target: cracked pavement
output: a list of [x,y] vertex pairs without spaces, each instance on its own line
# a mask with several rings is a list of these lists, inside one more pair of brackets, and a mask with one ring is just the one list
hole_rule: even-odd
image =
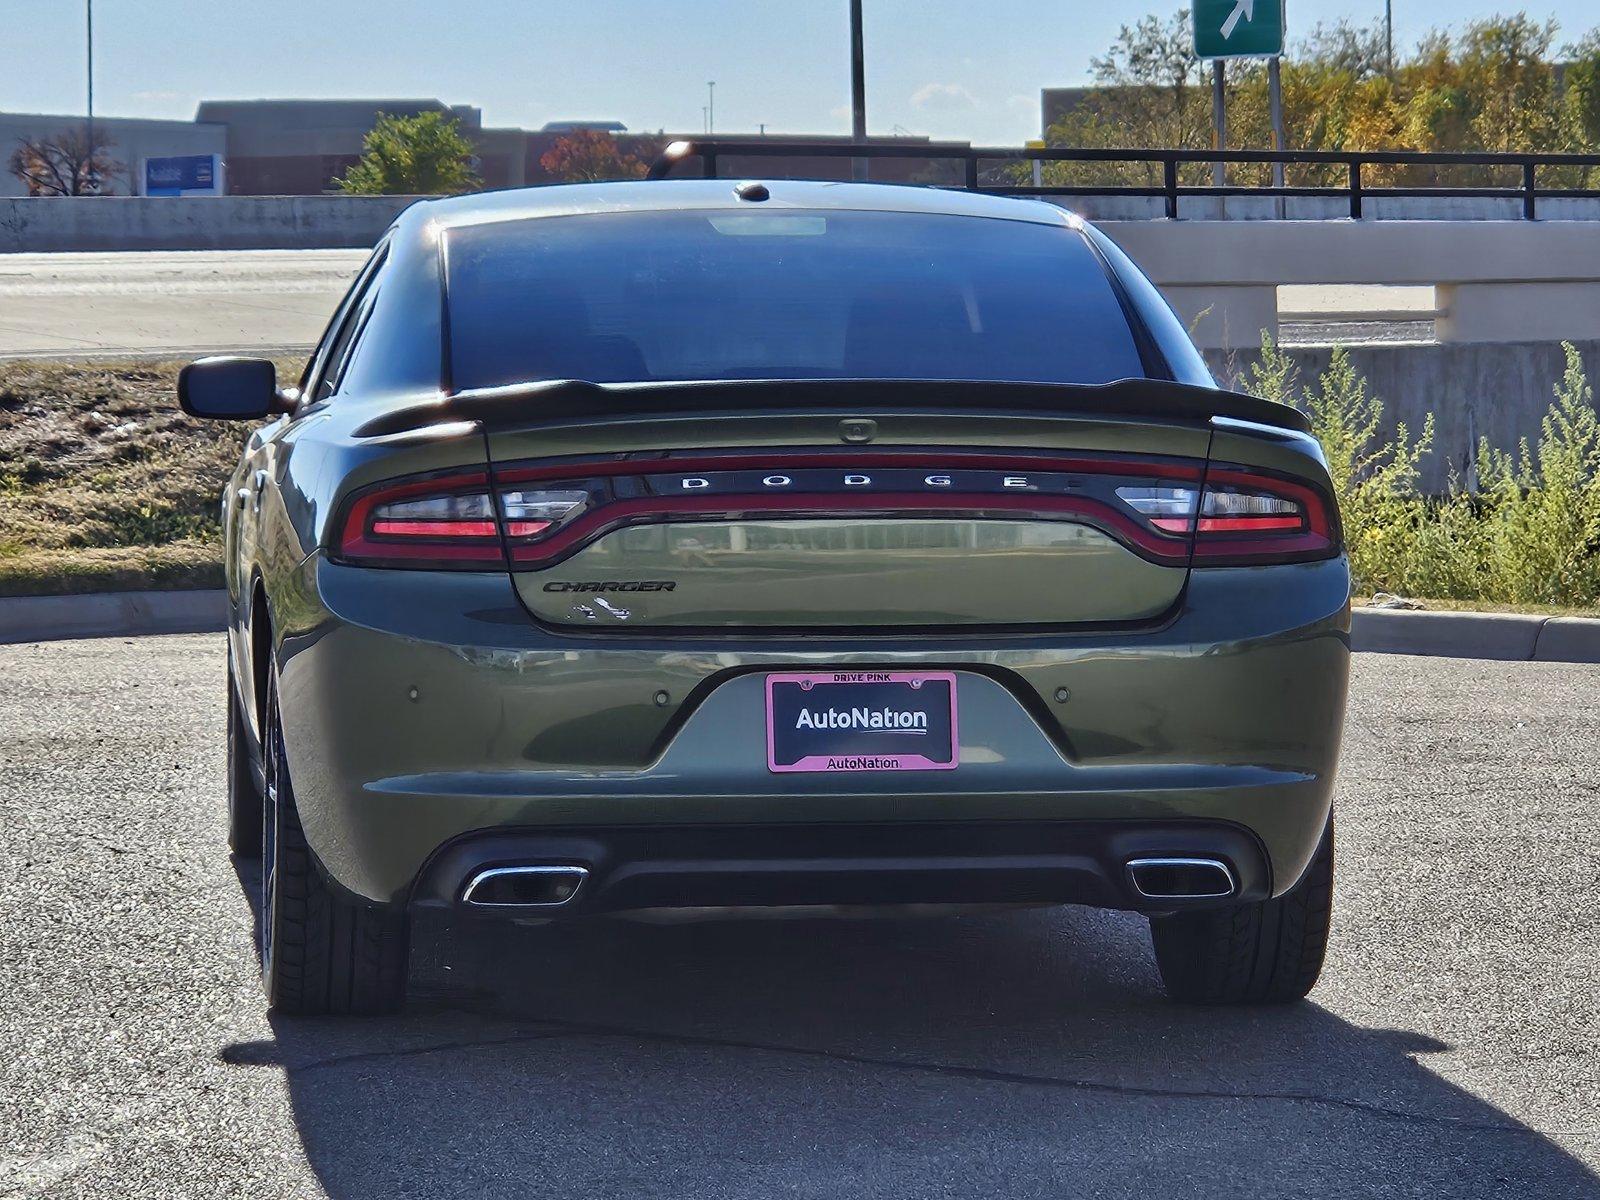
[[1336,926],[1328,971],[1306,1005],[1249,1011],[1185,1010],[1161,998],[1142,920],[1076,908],[921,920],[425,927],[418,932],[413,1004],[398,1017],[365,1021],[268,1019],[255,981],[247,866],[236,872],[223,847],[222,639],[198,636],[0,646],[0,1195],[33,1197],[388,1196],[1008,1197],[1600,1197],[1600,918],[1600,668],[1358,655],[1340,789]]

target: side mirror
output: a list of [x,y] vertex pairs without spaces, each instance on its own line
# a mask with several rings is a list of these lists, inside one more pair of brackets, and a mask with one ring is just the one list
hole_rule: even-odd
[[261,420],[276,412],[287,411],[293,406],[277,389],[274,364],[268,360],[229,356],[202,358],[184,367],[178,377],[178,399],[183,412],[198,418],[233,420]]

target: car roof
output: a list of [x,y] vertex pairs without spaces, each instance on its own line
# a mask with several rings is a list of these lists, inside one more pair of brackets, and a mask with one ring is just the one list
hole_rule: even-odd
[[396,225],[423,224],[436,230],[547,217],[625,212],[690,211],[853,210],[982,217],[1078,228],[1080,219],[1060,207],[1040,201],[927,186],[751,178],[767,187],[770,198],[762,201],[741,200],[734,189],[751,180],[716,179],[633,181],[538,186],[441,198],[421,202],[406,210]]

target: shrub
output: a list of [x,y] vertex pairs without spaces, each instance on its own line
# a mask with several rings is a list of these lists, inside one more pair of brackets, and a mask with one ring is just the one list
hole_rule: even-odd
[[1576,348],[1565,345],[1566,367],[1534,448],[1524,438],[1514,455],[1481,442],[1478,453],[1479,491],[1469,491],[1455,478],[1443,497],[1425,497],[1417,489],[1420,463],[1433,449],[1432,415],[1415,441],[1403,423],[1387,441],[1381,435],[1384,410],[1341,348],[1335,349],[1326,371],[1309,388],[1302,386],[1294,360],[1269,338],[1248,373],[1248,387],[1256,394],[1302,408],[1323,448],[1342,515],[1355,586],[1360,591],[1386,590],[1427,598],[1559,606],[1590,606],[1600,603],[1600,418]]
[[1568,343],[1564,376],[1555,389],[1555,400],[1542,421],[1538,447],[1532,450],[1523,438],[1515,455],[1481,444],[1479,474],[1488,498],[1488,559],[1495,597],[1519,603],[1554,604],[1589,604],[1600,600],[1600,422],[1577,350]]

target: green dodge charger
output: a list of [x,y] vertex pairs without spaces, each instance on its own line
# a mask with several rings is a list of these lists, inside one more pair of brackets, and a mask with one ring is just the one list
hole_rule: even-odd
[[395,220],[337,310],[297,386],[280,388],[270,362],[214,357],[184,369],[179,400],[192,416],[260,422],[223,497],[228,594],[229,816],[233,852],[261,858],[261,948],[268,1003],[284,1013],[381,1012],[403,1001],[411,920],[430,909],[490,919],[565,920],[643,910],[1081,904],[1145,913],[1168,994],[1198,1004],[1284,1002],[1305,996],[1320,973],[1332,904],[1332,787],[1348,684],[1349,574],[1327,470],[1298,412],[1219,388],[1161,295],[1110,239],[1046,202],[917,187],[712,179],[550,187],[420,202]]

